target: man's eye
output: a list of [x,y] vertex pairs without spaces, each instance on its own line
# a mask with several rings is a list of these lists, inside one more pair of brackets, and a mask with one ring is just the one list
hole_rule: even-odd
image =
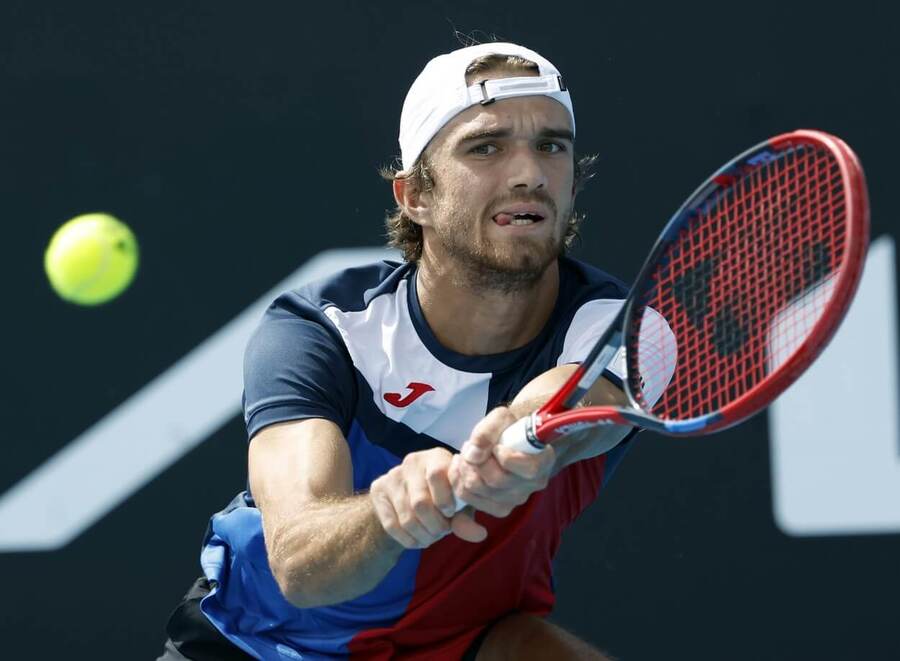
[[480,155],[489,155],[494,153],[497,151],[497,147],[490,143],[486,143],[473,147],[470,151],[472,153]]
[[555,142],[547,142],[541,144],[539,148],[542,151],[550,153],[558,153],[566,151],[565,145]]

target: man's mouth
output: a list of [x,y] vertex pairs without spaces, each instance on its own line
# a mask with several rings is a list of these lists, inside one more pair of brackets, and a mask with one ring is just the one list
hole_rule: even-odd
[[494,220],[497,224],[502,226],[507,225],[529,225],[543,220],[543,216],[536,214],[518,214],[500,213],[494,216]]
[[546,211],[538,205],[532,204],[518,204],[502,210],[493,216],[494,222],[501,226],[505,226],[509,225],[518,226],[530,225],[544,220]]

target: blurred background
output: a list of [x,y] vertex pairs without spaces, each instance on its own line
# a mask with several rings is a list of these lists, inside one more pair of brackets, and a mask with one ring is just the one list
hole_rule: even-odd
[[[0,465],[0,635],[7,658],[153,659],[161,651],[165,619],[199,572],[199,545],[209,516],[227,503],[246,481],[246,435],[239,413],[241,342],[277,289],[343,264],[377,255],[391,193],[376,171],[398,152],[396,135],[404,93],[428,58],[458,46],[456,31],[487,41],[492,34],[535,48],[559,66],[574,97],[580,151],[600,153],[598,175],[578,201],[589,217],[576,255],[627,280],[634,276],[660,227],[688,193],[727,158],[771,135],[797,128],[818,128],[842,136],[866,166],[872,203],[873,267],[864,286],[867,306],[831,355],[833,369],[798,385],[790,395],[807,406],[805,426],[792,425],[786,405],[728,432],[690,441],[643,434],[593,508],[567,533],[557,564],[558,622],[622,659],[899,659],[897,599],[900,589],[900,436],[897,429],[896,272],[893,249],[900,211],[896,190],[900,88],[896,9],[889,3],[760,1],[746,4],[653,2],[349,2],[61,2],[1,0],[0,7],[0,212],[5,230],[3,400],[6,451]],[[141,245],[141,267],[131,289],[104,307],[84,308],[64,303],[50,290],[42,269],[43,252],[56,226],[91,210],[113,213],[131,226]],[[849,420],[855,406],[868,404],[865,423]]]

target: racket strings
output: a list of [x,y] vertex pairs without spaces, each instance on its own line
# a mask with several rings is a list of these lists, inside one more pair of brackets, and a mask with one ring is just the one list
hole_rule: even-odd
[[687,419],[715,412],[759,385],[800,347],[826,307],[836,272],[843,259],[846,215],[840,169],[832,153],[800,144],[716,180],[719,186],[688,210],[691,215],[649,279],[634,310],[635,320],[627,337],[629,385],[638,405],[662,419]]

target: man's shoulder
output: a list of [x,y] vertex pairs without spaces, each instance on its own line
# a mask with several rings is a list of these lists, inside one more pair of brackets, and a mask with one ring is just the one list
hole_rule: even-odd
[[275,300],[270,309],[270,313],[278,311],[290,314],[304,314],[314,310],[319,312],[333,307],[345,312],[363,311],[370,305],[371,301],[379,296],[396,292],[401,282],[405,280],[410,270],[410,264],[388,260],[384,260],[364,265],[345,269],[333,274],[310,282],[302,286],[283,293]]
[[614,320],[621,308],[623,300],[627,295],[627,288],[621,280],[597,268],[580,261],[565,257],[560,259],[560,296],[552,345],[554,349],[553,357],[555,365],[582,362],[600,336]]
[[621,299],[627,295],[628,287],[618,278],[604,271],[585,262],[565,256],[560,258],[561,287],[565,289],[564,295],[568,301],[584,301],[598,298]]

